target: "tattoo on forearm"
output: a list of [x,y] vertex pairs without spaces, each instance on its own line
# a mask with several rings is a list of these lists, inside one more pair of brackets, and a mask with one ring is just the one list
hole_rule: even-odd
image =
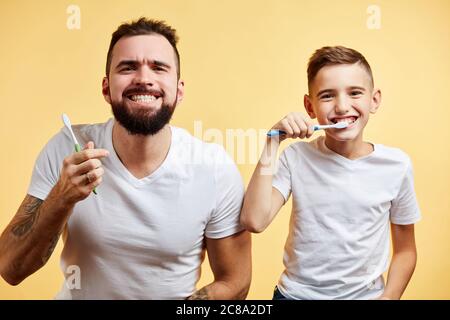
[[58,233],[52,240],[48,249],[46,253],[42,256],[42,261],[44,265],[47,261],[48,261],[54,250],[57,244],[59,239],[60,233]]
[[188,300],[210,300],[209,293],[208,295],[208,290],[205,288],[203,288],[197,291],[189,297],[188,296]]
[[29,232],[38,219],[39,215],[39,209],[43,201],[43,200],[30,196],[24,201],[18,211],[23,211],[23,214],[19,217],[17,222],[13,226],[11,230],[14,235],[18,237],[23,236]]

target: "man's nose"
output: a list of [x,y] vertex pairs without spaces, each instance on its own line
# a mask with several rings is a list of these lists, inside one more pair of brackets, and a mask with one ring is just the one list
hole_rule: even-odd
[[151,69],[146,66],[142,66],[144,67],[139,68],[137,72],[136,71],[135,76],[133,80],[134,84],[139,85],[146,85],[153,86],[154,84],[155,79],[154,78],[154,74]]

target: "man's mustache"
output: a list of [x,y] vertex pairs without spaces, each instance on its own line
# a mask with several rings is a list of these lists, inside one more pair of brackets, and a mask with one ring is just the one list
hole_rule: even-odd
[[127,96],[139,94],[147,94],[152,95],[158,98],[160,97],[164,97],[164,92],[162,91],[157,90],[149,88],[143,87],[133,87],[135,88],[131,88],[124,91],[123,96]]

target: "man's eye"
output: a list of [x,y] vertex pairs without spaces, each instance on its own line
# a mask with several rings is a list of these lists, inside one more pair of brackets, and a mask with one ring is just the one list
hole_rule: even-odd
[[362,91],[351,91],[350,95],[353,96],[358,96],[363,94]]
[[136,70],[136,67],[132,66],[125,66],[119,70],[122,72],[124,72]]
[[159,71],[164,71],[166,70],[162,67],[160,67],[156,66],[155,68],[154,66],[154,70]]

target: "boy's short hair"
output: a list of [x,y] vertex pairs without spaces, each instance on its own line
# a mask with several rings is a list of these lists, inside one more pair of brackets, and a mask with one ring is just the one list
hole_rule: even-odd
[[129,23],[124,23],[119,26],[117,30],[113,33],[107,55],[106,70],[106,75],[109,76],[109,74],[112,58],[112,52],[115,44],[123,37],[145,35],[159,34],[167,39],[173,48],[176,60],[177,75],[180,79],[180,57],[176,46],[178,41],[178,37],[175,29],[168,25],[163,21],[148,19],[142,16],[140,19]]
[[359,63],[369,74],[372,86],[374,85],[373,77],[370,65],[365,58],[361,53],[353,49],[340,46],[327,46],[316,50],[309,60],[307,71],[308,81],[308,89],[311,90],[311,85],[317,74],[323,67],[331,65],[348,64],[352,64]]

